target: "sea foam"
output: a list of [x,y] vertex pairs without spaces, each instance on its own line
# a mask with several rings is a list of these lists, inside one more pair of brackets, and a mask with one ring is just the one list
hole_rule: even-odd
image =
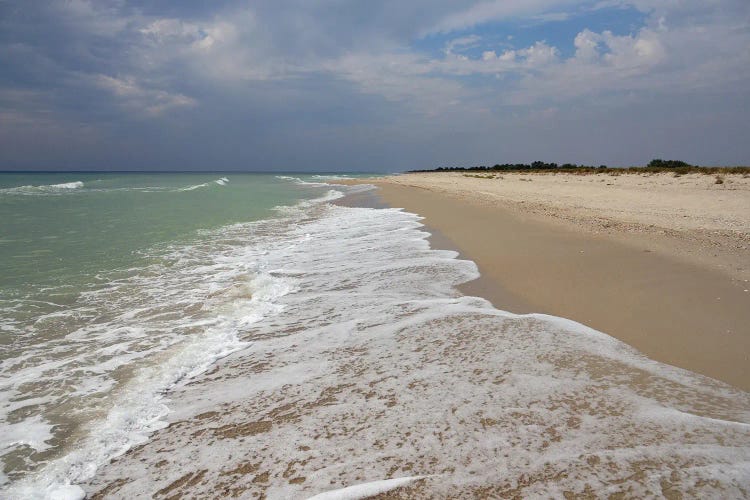
[[179,188],[178,191],[194,191],[194,190],[211,186],[213,184],[221,186],[225,186],[229,181],[229,178],[223,177],[213,181],[213,183],[208,182],[189,186],[183,188]]
[[415,477],[404,477],[393,479],[369,482],[319,494],[309,498],[308,500],[357,500],[378,495],[406,485],[422,478],[420,475]]
[[[294,289],[288,278],[271,275],[258,261],[275,243],[275,233],[295,222],[302,209],[338,195],[330,192],[317,201],[305,202],[274,219],[233,225],[202,233],[195,243],[153,249],[158,262],[149,267],[122,270],[101,279],[106,284],[81,294],[77,304],[36,318],[38,329],[54,328],[67,334],[57,339],[35,345],[32,331],[22,338],[29,342],[21,354],[3,363],[4,377],[0,383],[0,415],[6,422],[10,416],[29,412],[37,415],[20,421],[12,439],[4,440],[5,451],[47,451],[54,427],[40,416],[65,410],[79,425],[84,437],[71,446],[72,450],[25,478],[5,478],[5,498],[70,497],[77,490],[73,485],[87,481],[99,465],[146,440],[149,434],[167,425],[169,390],[208,369],[217,360],[248,345],[238,335],[253,324],[284,310],[277,300]],[[37,380],[45,380],[45,385],[32,389]],[[8,485],[8,479],[19,479]]]
[[84,187],[84,183],[80,181],[75,181],[73,182],[37,186],[27,185],[17,187],[0,189],[0,194],[14,194],[23,195],[46,194],[59,194],[83,188]]

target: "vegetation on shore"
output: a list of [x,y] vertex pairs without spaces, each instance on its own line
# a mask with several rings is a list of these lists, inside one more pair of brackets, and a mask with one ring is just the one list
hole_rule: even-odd
[[611,168],[605,165],[596,166],[580,165],[567,163],[561,164],[538,161],[528,164],[498,164],[491,166],[454,167],[439,167],[435,169],[409,171],[413,173],[436,172],[530,172],[534,171],[543,172],[561,172],[581,174],[596,173],[609,173],[613,174],[626,173],[641,173],[646,172],[650,173],[673,172],[677,175],[692,173],[698,173],[710,175],[727,174],[741,174],[750,175],[750,167],[708,167],[694,166],[680,160],[671,160],[653,159],[647,166],[617,167]]

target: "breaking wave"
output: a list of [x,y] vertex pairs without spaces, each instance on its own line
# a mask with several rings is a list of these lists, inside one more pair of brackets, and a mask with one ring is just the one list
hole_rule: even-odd
[[17,187],[0,189],[0,194],[13,194],[24,195],[47,194],[59,194],[80,189],[84,187],[84,183],[80,181],[75,181],[73,182],[37,186],[29,185],[21,186]]

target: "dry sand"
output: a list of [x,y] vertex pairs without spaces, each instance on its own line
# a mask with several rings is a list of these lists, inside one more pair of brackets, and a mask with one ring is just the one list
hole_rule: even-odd
[[654,359],[713,377],[750,391],[750,214],[750,180],[740,175],[723,176],[724,184],[716,184],[715,176],[659,174],[646,175],[496,174],[493,178],[468,176],[460,173],[407,174],[376,180],[382,200],[390,205],[423,215],[427,226],[437,233],[437,245],[453,247],[477,263],[483,278],[464,287],[467,292],[489,298],[498,308],[518,312],[541,312],[573,319],[623,340]]

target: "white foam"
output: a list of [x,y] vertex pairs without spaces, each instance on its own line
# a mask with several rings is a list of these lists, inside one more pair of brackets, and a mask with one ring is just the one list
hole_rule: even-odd
[[[322,203],[326,203],[345,197],[344,191],[337,189],[330,189],[322,195],[314,199],[302,201],[293,206],[285,205],[273,207],[275,211],[283,215],[290,216],[303,216],[306,211],[313,207]],[[327,183],[325,186],[329,186]]]
[[352,179],[352,177],[348,175],[319,175],[315,174],[317,175],[312,175],[311,178],[318,179],[326,181],[327,180],[343,180]]
[[[248,497],[262,493],[274,498],[303,498],[329,490],[330,495],[362,492],[345,488],[376,478],[434,475],[422,488],[435,497],[472,496],[473,488],[493,486],[530,497],[583,494],[586,487],[609,494],[624,491],[637,498],[660,492],[665,480],[684,495],[738,497],[750,484],[746,467],[750,454],[750,399],[747,394],[710,379],[651,361],[617,340],[575,322],[544,315],[516,315],[495,309],[484,299],[462,296],[454,286],[479,276],[474,263],[456,259],[456,252],[431,250],[417,216],[400,211],[320,205],[305,209],[295,224],[286,227],[256,261],[271,277],[287,280],[291,291],[274,302],[285,309],[254,324],[246,331],[249,347],[224,359],[217,373],[175,390],[171,405],[180,427],[158,431],[149,445],[103,469],[86,489],[92,493],[123,478],[140,477],[139,481],[122,485],[117,496],[147,496],[190,474],[201,474],[202,481],[174,493],[208,497],[225,483]],[[273,422],[264,432],[242,434],[249,423]],[[246,465],[257,473],[235,474],[231,472]],[[237,429],[236,436],[220,434],[221,429]],[[208,411],[210,417],[190,418]]]
[[[178,189],[178,191],[184,192],[189,191],[193,191],[197,189],[208,187],[212,185],[212,183],[207,182],[204,183],[193,185]],[[227,177],[223,177],[213,181],[213,184],[224,186],[230,181]]]
[[45,187],[56,189],[78,189],[83,187],[84,183],[80,181],[76,181],[74,182],[64,183],[51,185]]
[[85,491],[81,487],[73,485],[65,485],[61,486],[58,486],[46,492],[46,498],[49,500],[82,500],[85,496]]
[[316,187],[323,187],[330,186],[330,184],[325,182],[306,181],[299,177],[291,176],[276,176],[277,179],[291,181],[296,184],[301,186]]
[[415,476],[411,477],[404,477],[370,482],[318,494],[309,498],[308,500],[358,500],[384,493],[424,478],[424,476]]
[[179,191],[192,191],[200,188],[207,187],[210,185],[207,183],[201,183],[203,184],[192,185],[184,188],[180,188]]
[[11,188],[0,189],[0,194],[18,194],[23,195],[46,194],[58,194],[75,190],[80,189],[84,187],[84,183],[80,181],[74,181],[72,182],[37,186],[27,185]]
[[[360,193],[376,189],[376,186],[369,184],[360,184],[348,186],[337,184],[333,184],[324,181],[330,181],[351,179],[351,176],[339,175],[313,175],[310,177],[320,181],[305,181],[299,177],[287,176],[276,176],[277,179],[290,181],[300,186],[322,188],[327,187],[332,188],[324,198],[319,198],[314,202],[329,201],[333,201],[344,196],[346,194],[353,194]],[[331,197],[332,191],[337,193]]]
[[[165,426],[168,413],[168,391],[203,372],[216,361],[249,345],[238,336],[256,323],[284,311],[279,299],[294,290],[294,282],[283,276],[273,276],[258,259],[279,245],[275,233],[294,223],[304,210],[341,194],[329,192],[317,200],[302,202],[286,217],[228,226],[216,231],[205,231],[195,244],[153,249],[161,263],[145,269],[129,269],[98,278],[106,285],[81,294],[79,304],[41,316],[36,321],[38,329],[51,326],[68,333],[53,341],[35,344],[28,331],[29,345],[22,356],[4,361],[2,369],[5,376],[0,383],[0,414],[3,418],[24,408],[36,411],[70,404],[79,413],[104,414],[105,418],[95,419],[84,425],[85,437],[74,445],[74,449],[34,475],[10,485],[5,492],[6,498],[49,497],[54,494],[71,495],[77,491],[73,485],[83,483],[92,476],[99,465],[147,439],[149,434]],[[3,425],[3,435],[16,436],[5,444],[7,450],[27,445],[43,452],[48,447],[52,426],[39,413],[12,426]],[[30,398],[28,385],[45,379],[37,398]],[[120,370],[137,370],[121,382],[112,377]]]
[[[36,415],[21,422],[3,425],[3,432],[0,436],[0,453],[4,452],[19,446],[28,446],[38,452],[44,451],[50,448],[50,445],[46,442],[53,437],[51,432],[52,426],[42,420],[41,416]],[[41,401],[37,398],[36,402]]]

